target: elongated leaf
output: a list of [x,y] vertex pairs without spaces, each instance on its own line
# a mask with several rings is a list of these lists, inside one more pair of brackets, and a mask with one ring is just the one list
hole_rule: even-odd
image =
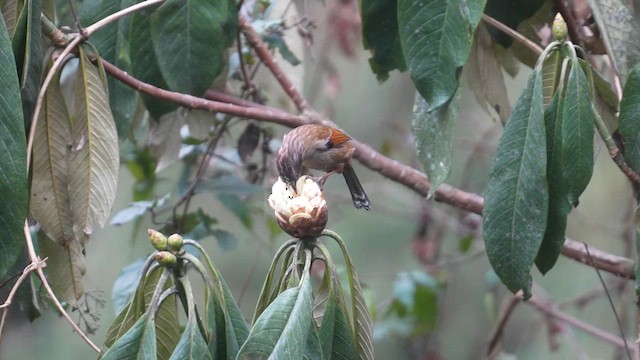
[[176,110],[169,113],[162,115],[157,123],[155,122],[150,124],[148,143],[150,149],[156,161],[156,172],[162,171],[177,161],[179,157],[179,153],[182,142],[180,131],[185,122],[181,110]]
[[23,239],[23,228],[27,214],[28,202],[26,163],[26,142],[18,78],[9,38],[4,22],[0,20],[0,120],[0,153],[4,155],[0,156],[0,192],[4,197],[0,207],[0,229],[3,235],[0,241],[0,278],[4,278],[7,272],[15,263],[22,249]]
[[309,332],[307,336],[307,341],[303,354],[303,359],[310,360],[320,360],[324,359],[321,343],[316,325],[312,322],[309,326]]
[[33,111],[35,106],[40,84],[43,60],[43,51],[41,29],[42,0],[28,0],[25,3],[16,26],[16,30],[12,39],[12,45],[20,79],[23,111],[25,119],[25,124],[30,124]]
[[368,60],[372,70],[376,75],[379,81],[385,81],[388,77],[389,72],[396,69],[404,72],[407,68],[402,51],[398,30],[397,9],[397,2],[393,0],[362,0],[360,5],[361,9],[362,25],[362,33],[364,48],[370,50],[372,57]]
[[328,298],[319,332],[323,353],[325,359],[353,359],[357,358],[355,347],[355,343],[347,316],[344,311],[343,295],[341,286],[334,289],[340,294],[331,294]]
[[373,337],[373,323],[364,298],[358,276],[350,260],[348,262],[351,268],[348,272],[350,276],[349,280],[350,284],[351,299],[353,312],[353,327],[355,340],[356,350],[359,359],[370,360],[374,360]]
[[69,116],[57,77],[49,86],[46,93],[35,132],[33,152],[33,173],[31,189],[30,211],[32,215],[38,222],[41,228],[50,239],[61,245],[68,245],[74,240],[73,223],[68,185],[69,181],[67,159],[69,152],[71,135],[69,125]]
[[77,238],[84,244],[92,234],[94,226],[103,226],[109,215],[115,198],[119,164],[119,155],[117,135],[113,117],[108,104],[104,74],[100,69],[92,64],[80,48],[80,61],[74,84],[74,91],[75,107],[70,110],[72,120],[71,127],[72,149],[69,157],[70,181],[70,197],[74,223],[74,232]]
[[425,101],[420,94],[416,94],[416,99],[414,105],[414,115],[412,128],[415,139],[418,156],[431,182],[431,187],[429,191],[429,196],[433,195],[437,189],[449,176],[451,169],[453,153],[453,133],[458,115],[458,104],[460,91],[457,91],[453,98],[448,102],[437,108],[430,111],[429,106]]
[[490,263],[504,284],[513,292],[523,289],[526,297],[530,296],[531,277],[529,273],[541,244],[546,225],[548,205],[548,193],[546,173],[546,146],[543,107],[542,83],[540,74],[535,70],[530,76],[526,87],[517,102],[498,145],[495,158],[492,163],[486,192],[483,216],[483,234]]
[[42,257],[48,257],[46,272],[49,282],[59,299],[63,300],[73,306],[75,306],[76,302],[84,292],[84,287],[83,278],[86,271],[85,257],[83,253],[84,247],[75,239],[65,245],[61,245],[41,236],[38,236]]
[[566,95],[564,100],[562,128],[562,150],[563,172],[565,179],[569,179],[568,184],[568,200],[573,206],[577,205],[579,197],[587,186],[592,176],[594,163],[593,139],[594,139],[595,114],[593,110],[591,95],[591,86],[579,63],[577,58],[573,58],[566,87]]
[[226,46],[224,39],[223,25],[227,19],[228,5],[226,0],[168,0],[162,4],[151,17],[151,33],[159,67],[171,90],[198,96],[202,95],[221,71],[224,63],[223,57]]
[[[98,50],[102,58],[127,72],[131,72],[131,64],[129,54],[129,36],[131,17],[127,16],[102,28],[91,37],[91,42]],[[131,122],[136,106],[136,91],[109,75],[108,82],[109,103],[117,126],[119,138],[123,139],[129,133]],[[82,24],[86,26],[136,3],[134,0],[99,0],[83,2],[79,16]]]
[[640,114],[640,65],[636,65],[631,72],[627,81],[624,87],[623,96],[620,106],[620,113],[619,117],[620,125],[619,130],[623,139],[624,147],[624,158],[628,165],[636,172],[640,172],[640,117],[637,115]]
[[482,107],[488,112],[488,106],[497,113],[504,124],[511,113],[511,106],[508,99],[506,87],[501,66],[496,56],[496,45],[490,35],[485,25],[480,24],[477,29],[468,62],[465,68],[465,75],[468,81],[470,87],[474,92],[476,98]]
[[611,57],[614,67],[619,74],[621,83],[625,83],[629,73],[633,67],[640,59],[640,39],[637,35],[640,31],[640,19],[634,16],[633,12],[623,1],[617,0],[589,0],[600,34]]
[[567,223],[567,217],[571,209],[571,204],[568,200],[568,185],[562,169],[563,162],[562,157],[562,142],[563,116],[564,96],[559,89],[549,106],[544,112],[546,131],[547,153],[547,181],[549,189],[549,205],[547,225],[542,243],[535,261],[537,268],[544,274],[554,266],[564,242]]
[[545,107],[549,106],[556,91],[561,81],[565,81],[562,77],[562,71],[564,62],[568,62],[570,60],[562,56],[560,51],[553,51],[544,61],[541,72],[543,88],[543,95]]
[[141,359],[139,360],[152,359],[156,359],[156,341],[155,326],[153,318],[149,319],[149,314],[146,313],[141,316],[127,332],[112,345],[102,358],[104,360]]
[[191,360],[212,359],[212,357],[208,350],[207,344],[199,330],[194,316],[189,318],[184,331],[170,358],[172,360],[182,360],[187,359]]
[[[147,274],[143,291],[143,296],[139,298],[132,297],[127,304],[119,313],[109,328],[104,343],[105,346],[111,346],[128,331],[143,314],[150,301],[159,279],[164,269],[159,267]],[[178,317],[176,299],[172,296],[162,302],[155,317],[157,352],[158,359],[169,359],[178,341],[181,331]],[[174,284],[170,278],[164,286],[164,291]]]
[[[169,88],[159,68],[151,37],[150,20],[152,12],[148,9],[134,14],[131,21],[130,38],[130,51],[132,70],[133,75],[137,78],[145,82],[161,88],[167,89]],[[147,109],[153,118],[158,119],[163,115],[176,109],[178,106],[170,102],[164,101],[151,96],[141,95]]]
[[312,315],[312,290],[309,277],[305,276],[299,287],[290,288],[281,293],[265,310],[256,321],[247,340],[239,351],[237,359],[273,358],[278,359],[302,359],[307,339],[309,326],[313,324]]
[[466,62],[470,51],[474,33],[485,5],[485,0],[398,0],[398,25],[400,29],[400,39],[404,56],[412,79],[417,89],[428,105],[427,111],[431,111],[440,107],[449,101],[454,94],[458,86],[458,77],[460,69]]

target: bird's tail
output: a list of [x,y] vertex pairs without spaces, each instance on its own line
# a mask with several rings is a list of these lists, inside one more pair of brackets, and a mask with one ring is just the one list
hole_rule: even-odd
[[371,210],[371,205],[370,201],[361,184],[353,168],[350,164],[346,164],[343,170],[343,175],[344,177],[352,197],[353,203],[357,209],[363,208],[367,210]]

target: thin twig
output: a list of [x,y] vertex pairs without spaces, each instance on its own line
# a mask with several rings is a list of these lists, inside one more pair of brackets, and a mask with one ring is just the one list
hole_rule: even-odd
[[[630,348],[627,342],[623,327],[612,299],[607,287],[605,283],[599,270],[596,267],[595,269],[601,284],[604,290],[617,323],[621,337],[624,342],[625,347],[629,360],[632,360],[631,351],[630,353]],[[588,245],[584,242],[583,243],[586,252],[590,259],[592,259],[589,249]]]
[[542,54],[543,50],[540,46],[527,38],[518,32],[512,29],[506,25],[492,17],[483,13],[482,19],[489,24],[495,27],[506,34],[510,36],[528,48],[539,57]]
[[262,40],[257,32],[253,28],[250,21],[240,14],[239,19],[239,25],[248,42],[256,52],[262,63],[266,65],[284,90],[294,103],[299,112],[304,112],[310,109],[306,100],[296,88],[275,60]]
[[489,359],[493,359],[497,354],[499,349],[497,345],[502,338],[506,325],[517,305],[521,303],[523,299],[522,291],[520,291],[507,299],[507,301],[504,305],[497,322],[489,338],[487,349],[487,354]]
[[124,9],[117,12],[108,16],[85,28],[83,34],[86,38],[90,37],[94,32],[113,22],[118,20],[123,17],[148,7],[163,3],[166,0],[147,0]]
[[21,275],[13,286],[4,303],[0,307],[2,310],[2,316],[0,320],[0,344],[2,339],[4,327],[9,309],[10,304],[11,305],[19,287],[38,266],[46,266],[44,260],[40,260],[40,264],[31,263],[25,267]]

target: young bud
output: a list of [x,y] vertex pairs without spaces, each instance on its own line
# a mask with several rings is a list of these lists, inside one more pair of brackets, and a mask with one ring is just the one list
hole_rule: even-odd
[[554,19],[552,26],[552,34],[554,39],[558,41],[563,41],[567,38],[568,32],[567,24],[560,13],[557,13]]
[[152,244],[155,249],[159,251],[163,251],[167,249],[167,239],[165,235],[164,235],[160,232],[153,229],[148,229],[148,235]]
[[177,257],[173,254],[167,251],[160,251],[155,254],[155,258],[159,265],[167,268],[171,268],[175,265],[177,261]]
[[183,238],[181,235],[177,234],[173,234],[168,237],[167,241],[168,249],[173,252],[175,253],[179,252],[182,248],[183,244]]

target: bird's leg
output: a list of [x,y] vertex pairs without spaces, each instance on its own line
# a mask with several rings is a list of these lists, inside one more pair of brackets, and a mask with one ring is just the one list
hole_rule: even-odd
[[314,181],[318,184],[320,188],[324,188],[324,184],[328,178],[330,176],[336,173],[336,170],[325,173],[324,175],[323,175],[314,179]]

